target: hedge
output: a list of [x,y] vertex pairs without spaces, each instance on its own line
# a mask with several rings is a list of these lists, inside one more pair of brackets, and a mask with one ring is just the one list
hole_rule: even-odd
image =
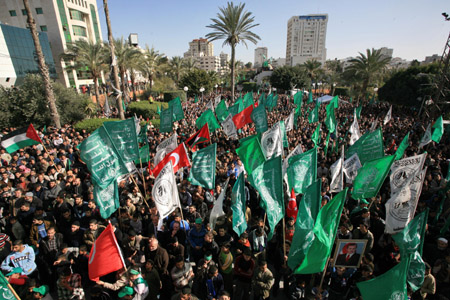
[[178,97],[183,101],[187,100],[186,99],[186,94],[184,91],[180,90],[176,91],[167,91],[163,92],[164,96],[164,101],[167,102],[168,102]]
[[127,109],[127,113],[131,115],[137,114],[135,115],[139,117],[141,116],[145,119],[150,118],[151,120],[154,116],[158,118],[157,111],[157,107],[160,106],[162,110],[167,108],[168,107],[168,103],[159,102],[155,101],[152,104],[148,101],[141,101],[137,102],[132,102],[128,105]]
[[109,121],[117,121],[120,119],[95,118],[93,119],[86,119],[75,124],[74,127],[75,130],[78,131],[86,130],[86,132],[91,133],[97,129],[97,128],[101,127],[104,122]]
[[243,88],[242,92],[257,92],[259,87],[257,83],[253,82],[245,82],[242,84]]
[[345,87],[336,87],[334,91],[334,95],[341,96],[346,96],[346,97],[350,96],[350,93],[349,88]]
[[155,100],[158,96],[159,98],[160,93],[159,91],[148,89],[146,89],[143,94],[142,93],[141,99],[148,100],[149,100],[149,99],[151,95]]

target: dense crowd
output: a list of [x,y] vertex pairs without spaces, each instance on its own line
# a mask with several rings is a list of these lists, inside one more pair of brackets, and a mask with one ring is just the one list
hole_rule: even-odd
[[[295,219],[286,217],[284,228],[279,222],[272,239],[268,240],[268,224],[257,190],[246,179],[245,186],[247,231],[239,236],[232,229],[231,190],[239,174],[246,171],[236,152],[240,140],[228,138],[221,129],[211,133],[211,142],[217,144],[216,179],[214,191],[192,185],[188,182],[189,167],[176,173],[181,207],[160,223],[160,216],[150,193],[155,180],[147,166],[137,166],[141,173],[132,175],[119,183],[120,207],[108,221],[101,218],[95,200],[89,172],[81,160],[77,146],[89,136],[86,132],[78,132],[67,124],[60,130],[48,128],[46,133],[39,132],[44,144],[31,146],[10,154],[1,148],[0,185],[0,253],[1,269],[22,299],[138,299],[248,299],[252,294],[255,299],[281,298],[286,299],[362,299],[355,283],[371,279],[384,273],[400,262],[400,250],[389,234],[385,234],[386,202],[390,196],[389,177],[375,198],[358,201],[347,196],[336,239],[368,240],[359,267],[334,267],[331,259],[323,279],[321,274],[295,275],[286,263],[295,229]],[[413,299],[450,299],[450,250],[448,246],[449,233],[440,231],[450,214],[450,204],[447,184],[450,153],[449,135],[447,131],[439,144],[433,142],[427,145],[426,174],[416,213],[430,208],[423,255],[427,267],[425,280],[421,288],[409,296]],[[382,129],[386,154],[393,154],[406,133],[410,133],[409,145],[404,156],[411,156],[424,152],[417,147],[430,120],[420,121],[416,110],[393,107],[392,120],[383,126],[382,121],[390,106],[385,103],[365,104],[361,112],[360,129],[362,134],[368,131],[377,119]],[[350,138],[349,128],[353,119],[354,103],[340,102],[336,112],[338,135],[331,134],[329,149],[325,152],[327,131],[322,130],[319,144],[317,175],[322,185],[322,207],[334,196],[330,191],[330,167],[340,156],[335,143],[347,145]],[[88,276],[89,253],[96,239],[108,224],[110,220],[127,268],[105,276],[95,283]],[[183,105],[185,119],[173,124],[180,144],[196,132],[195,121],[206,108],[206,102],[216,97],[212,96],[196,103],[192,99]],[[304,103],[296,129],[287,132],[289,148],[284,150],[286,154],[300,144],[305,151],[315,147],[311,137],[317,126],[309,123],[305,113],[309,106]],[[294,107],[291,97],[280,95],[278,105],[268,115],[269,127],[288,116]],[[223,208],[226,216],[218,219],[213,229],[209,222],[209,215],[228,178],[228,186]],[[155,155],[157,145],[171,135],[160,133],[149,121],[147,135],[151,156]],[[240,130],[239,139],[256,133],[252,123]],[[326,118],[325,104],[319,111],[320,121]],[[286,206],[290,195],[285,190]],[[223,95],[230,106],[229,95]],[[339,258],[340,264],[345,264],[345,258]],[[300,203],[302,195],[298,195],[296,201]]]

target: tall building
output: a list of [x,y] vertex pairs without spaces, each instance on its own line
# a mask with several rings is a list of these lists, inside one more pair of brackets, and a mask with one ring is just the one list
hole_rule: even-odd
[[255,68],[262,67],[264,62],[264,60],[268,59],[268,51],[267,47],[259,47],[255,49],[254,58],[254,66]]
[[[3,24],[0,24],[0,85],[6,87],[10,87],[14,85],[19,85],[25,76],[29,73],[39,73],[39,68],[35,56],[35,46],[30,32],[28,29],[20,28]],[[46,32],[39,32],[39,39],[46,63],[49,68],[50,75],[52,78],[56,78],[56,73],[55,66],[48,38]]]
[[213,43],[209,42],[208,40],[203,38],[198,38],[200,39],[195,39],[190,42],[189,45],[189,49],[185,54],[184,52],[184,57],[192,57],[209,56],[213,56],[214,54],[214,48]]
[[[85,70],[69,71],[65,70],[65,62],[59,57],[67,49],[67,45],[77,40],[82,39],[101,43],[102,39],[96,0],[54,0],[50,1],[34,0],[30,0],[30,5],[38,30],[47,33],[51,48],[59,81],[63,83],[67,86],[78,87],[93,84],[89,74]],[[7,1],[2,1],[2,8],[0,11],[0,21],[6,24],[22,28],[27,28],[27,22],[26,13],[22,0],[9,0]]]
[[326,60],[326,49],[325,47],[328,16],[327,14],[319,14],[317,15],[312,15],[296,16],[292,17],[288,20],[287,33],[286,60],[286,65],[294,66],[298,64],[302,64],[307,61],[314,59],[324,64]]

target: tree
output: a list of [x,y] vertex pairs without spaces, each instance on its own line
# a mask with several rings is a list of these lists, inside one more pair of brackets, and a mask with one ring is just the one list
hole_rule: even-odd
[[108,67],[108,58],[109,60],[108,49],[101,43],[97,43],[80,39],[72,43],[67,45],[67,50],[61,56],[62,60],[74,62],[66,67],[66,69],[71,70],[87,70],[91,75],[93,80],[95,93],[97,100],[97,104],[100,108],[98,78],[100,78],[102,71],[107,71]]
[[173,56],[169,63],[171,72],[173,74],[176,84],[178,84],[181,76],[183,74],[184,66],[184,62],[182,57],[178,56]]
[[294,87],[298,89],[305,87],[308,82],[308,79],[302,69],[298,66],[293,67],[289,66],[284,66],[275,69],[272,74],[270,78],[270,84],[278,90],[291,91]]
[[389,62],[391,58],[383,56],[380,49],[376,50],[372,48],[372,50],[368,49],[366,50],[366,54],[359,53],[359,57],[350,60],[351,65],[348,67],[348,71],[352,73],[356,76],[361,79],[361,86],[360,97],[364,97],[368,87],[372,84],[373,80],[380,74]]
[[30,30],[31,34],[35,47],[38,64],[45,88],[45,94],[48,104],[52,118],[53,122],[57,128],[61,128],[60,117],[56,106],[56,102],[53,89],[50,78],[48,67],[45,62],[45,58],[40,44],[38,33],[36,28],[36,24],[32,16],[32,12],[28,0],[23,0],[24,6],[27,13],[27,23]]
[[249,62],[245,64],[245,68],[247,69],[251,69],[253,65],[251,62]]
[[326,81],[330,84],[331,90],[331,95],[334,95],[335,89],[335,85],[336,85],[341,81],[341,77],[343,70],[342,64],[339,60],[335,59],[336,60],[327,60],[325,63],[325,69]]
[[206,27],[214,30],[205,36],[212,41],[222,39],[224,40],[223,45],[229,45],[231,48],[231,95],[234,100],[235,88],[234,84],[235,80],[235,48],[237,44],[242,43],[247,47],[247,40],[255,44],[261,38],[250,30],[260,24],[254,24],[254,18],[251,12],[244,11],[245,5],[241,3],[235,6],[232,2],[228,2],[226,7],[219,8],[220,12],[217,14],[217,18],[211,18],[212,23]]
[[193,57],[187,57],[189,58],[185,58],[183,62],[183,66],[187,72],[189,72],[193,70],[195,68],[197,68],[197,61],[192,58]]
[[205,70],[195,69],[190,72],[185,73],[180,80],[179,86],[186,86],[190,89],[188,91],[189,95],[193,95],[198,94],[201,87],[205,88],[205,92],[209,92],[213,90],[213,87],[215,83],[209,74]]
[[314,89],[317,90],[317,81],[321,67],[321,63],[318,61],[314,59],[313,60],[309,60],[305,62],[302,66],[307,73],[307,74],[311,81],[314,85]]
[[[117,91],[119,88],[119,84],[118,71],[117,62],[115,56],[115,46],[113,37],[112,32],[111,23],[109,15],[108,3],[107,0],[103,0],[104,9],[107,26],[108,36],[109,47],[110,47],[111,62],[113,81],[113,86]],[[123,99],[120,95],[117,97],[117,101],[120,119],[124,120],[125,118],[123,107]]]
[[165,60],[164,54],[161,54],[153,48],[149,48],[147,44],[144,53],[141,57],[138,68],[149,81],[150,89],[152,89],[153,83],[155,76],[161,75],[161,66],[164,64]]

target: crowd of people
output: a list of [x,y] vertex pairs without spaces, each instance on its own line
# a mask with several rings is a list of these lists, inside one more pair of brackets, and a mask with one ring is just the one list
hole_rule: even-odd
[[[360,265],[351,267],[335,266],[332,258],[322,279],[322,273],[303,275],[296,274],[286,265],[295,229],[295,220],[286,216],[284,228],[279,222],[272,239],[268,240],[269,227],[258,192],[246,179],[245,186],[247,231],[238,236],[232,229],[231,190],[238,177],[245,169],[236,152],[240,140],[228,138],[220,128],[211,134],[211,143],[217,143],[215,190],[192,185],[188,180],[189,168],[182,169],[176,175],[181,206],[161,221],[151,193],[155,178],[146,166],[137,166],[141,173],[132,175],[119,183],[120,207],[108,220],[102,219],[95,201],[90,175],[76,147],[90,135],[86,131],[78,132],[66,124],[61,130],[48,128],[46,133],[39,132],[44,143],[25,148],[11,154],[1,148],[0,185],[0,254],[1,270],[22,299],[209,299],[276,299],[362,299],[356,283],[376,278],[400,262],[400,250],[389,234],[385,234],[386,202],[390,197],[388,177],[376,197],[359,201],[352,199],[349,191],[340,221],[336,241],[343,239],[367,240],[365,251],[360,254]],[[440,231],[450,214],[450,204],[447,184],[450,153],[449,132],[446,132],[440,143],[427,144],[426,174],[416,213],[430,208],[423,255],[426,266],[425,281],[419,290],[409,295],[412,299],[450,299],[450,251],[448,247],[449,231]],[[404,136],[410,132],[409,144],[404,157],[422,153],[418,146],[430,120],[421,120],[414,109],[393,107],[392,120],[383,126],[382,121],[389,108],[387,103],[365,103],[362,109],[360,124],[361,133],[367,132],[376,119],[382,127],[386,155],[393,154]],[[334,144],[348,145],[355,103],[340,102],[336,112],[338,135],[331,134],[329,149],[325,152],[327,131],[323,129],[318,147],[318,164],[317,175],[321,180],[322,206],[332,199],[330,167],[340,156]],[[89,255],[92,245],[110,221],[127,268],[107,275],[94,282],[88,276]],[[315,147],[311,137],[317,126],[308,122],[305,112],[316,104],[307,105],[305,97],[297,127],[287,133],[289,147],[285,149],[285,155],[300,144],[305,151]],[[180,144],[197,131],[195,123],[214,94],[196,103],[191,98],[183,106],[185,118],[173,125]],[[278,106],[267,112],[269,127],[286,118],[295,107],[291,96],[279,95]],[[208,218],[214,204],[224,187],[227,191],[223,206],[225,216],[218,219],[213,229]],[[149,121],[147,135],[150,153],[154,157],[158,143],[171,136],[159,132]],[[248,124],[239,131],[239,138],[256,134],[254,124]],[[326,118],[325,104],[319,110],[320,121]],[[340,266],[350,258],[338,257]],[[231,105],[230,94],[221,96]],[[289,191],[285,190],[285,203],[289,198]],[[356,245],[348,245],[348,250],[356,250]],[[296,201],[300,203],[302,196],[298,195]],[[3,130],[5,134],[13,128]]]

